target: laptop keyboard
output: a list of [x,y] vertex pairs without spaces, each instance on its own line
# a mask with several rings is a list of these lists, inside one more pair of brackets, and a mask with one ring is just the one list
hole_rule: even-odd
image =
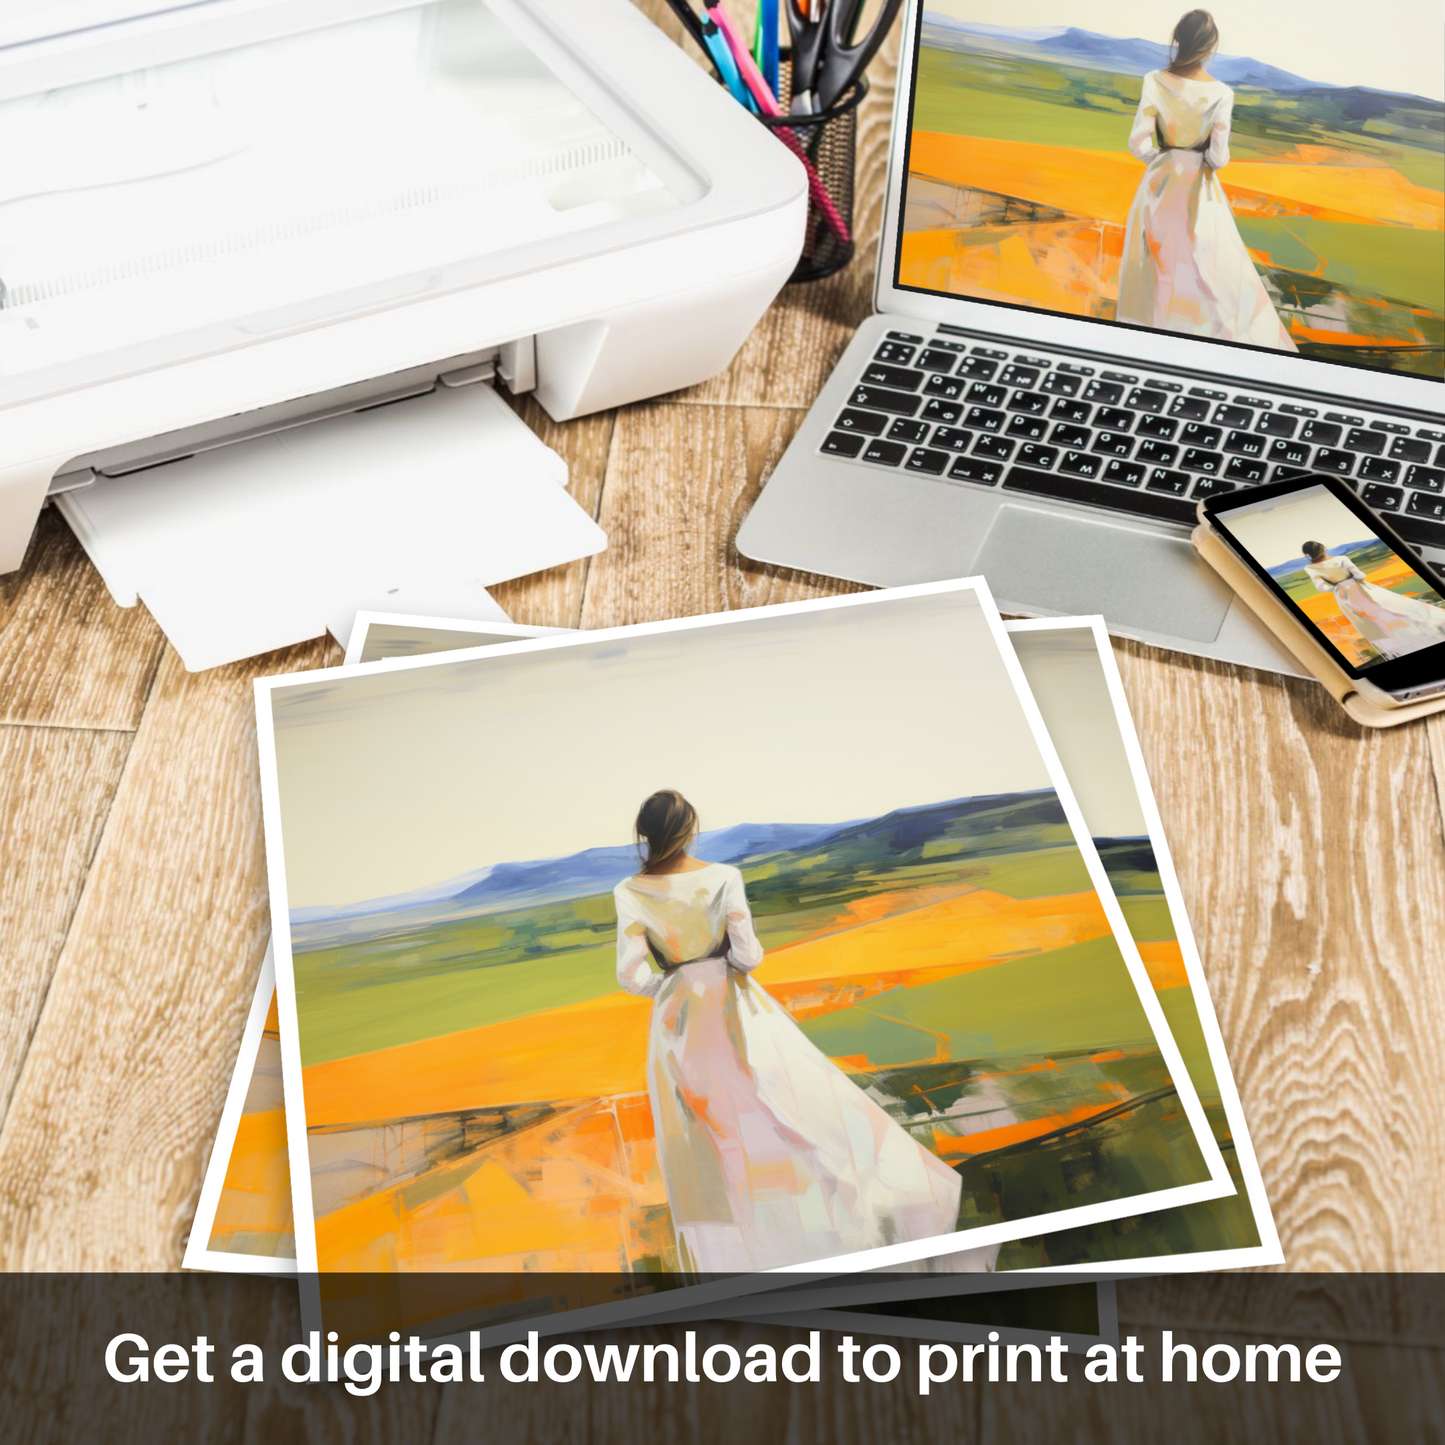
[[1445,547],[1445,430],[1296,403],[1285,394],[1238,394],[1155,371],[1138,374],[972,343],[945,335],[929,337],[899,330],[887,332],[820,447],[823,453],[966,485],[993,487],[1100,507],[1131,515],[1193,525],[1200,498],[1310,471],[1348,478],[1366,505],[1386,515],[1400,534],[1417,545]]

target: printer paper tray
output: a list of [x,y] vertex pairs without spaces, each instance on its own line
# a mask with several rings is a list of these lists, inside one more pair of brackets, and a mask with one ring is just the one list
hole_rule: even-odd
[[482,619],[497,614],[485,587],[601,551],[606,542],[600,527],[565,493],[566,464],[542,444],[487,385],[472,385],[433,393],[248,440],[59,495],[55,499],[116,598],[125,607],[143,599],[191,671],[214,667],[331,632],[344,641],[357,611],[366,609]]

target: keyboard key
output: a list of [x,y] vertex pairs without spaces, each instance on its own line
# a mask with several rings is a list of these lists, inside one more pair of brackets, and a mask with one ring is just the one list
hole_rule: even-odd
[[874,354],[874,360],[895,365],[909,365],[914,359],[916,352],[915,346],[893,341],[885,341]]
[[1139,445],[1135,456],[1136,460],[1147,465],[1171,466],[1177,458],[1178,450],[1176,446],[1153,440],[1146,440]]
[[930,428],[926,421],[898,417],[887,430],[888,439],[899,440],[913,444],[921,443],[927,438]]
[[1186,473],[1157,467],[1152,473],[1147,484],[1149,490],[1169,493],[1178,496],[1186,494],[1189,488],[1190,478]]
[[1094,422],[1097,427],[1105,430],[1123,433],[1127,433],[1131,428],[1135,418],[1134,413],[1124,409],[1105,405],[1099,407],[1095,414]]
[[967,352],[968,348],[965,343],[935,336],[929,344],[936,349],[947,350],[961,355]]
[[1106,370],[1100,374],[1107,381],[1122,383],[1126,385],[1133,385],[1139,380],[1135,374]]
[[1353,453],[1342,450],[1322,447],[1316,452],[1313,465],[1316,469],[1342,475],[1348,476],[1353,469],[1355,458]]
[[1059,499],[1085,503],[1132,514],[1191,524],[1196,518],[1194,505],[1184,499],[1143,489],[1131,490],[1077,475],[1036,471],[1015,465],[1004,479],[1004,488]]
[[1054,427],[1050,440],[1068,448],[1082,449],[1087,447],[1091,438],[1091,433],[1083,428],[1061,423]]
[[835,423],[835,429],[842,431],[854,431],[869,435],[881,435],[888,426],[888,417],[879,414],[853,410],[844,410]]
[[1163,391],[1177,393],[1182,391],[1182,387],[1179,383],[1151,378],[1146,378],[1145,386]]
[[1416,435],[1421,438],[1433,442],[1440,442],[1445,443],[1445,431],[1441,431],[1430,428],[1417,428]]
[[1196,393],[1189,396],[1176,396],[1169,407],[1169,416],[1190,421],[1201,421],[1209,415],[1211,408],[1209,402]]
[[833,431],[826,436],[820,449],[825,453],[852,458],[857,457],[863,448],[867,439],[864,435],[857,433],[848,433]]
[[895,330],[891,330],[886,333],[887,338],[896,341],[917,345],[923,343],[924,337],[916,334]]
[[1261,460],[1244,457],[1234,457],[1229,460],[1224,471],[1224,476],[1236,482],[1253,483],[1262,482],[1267,474],[1267,464]]
[[968,390],[966,400],[971,403],[991,407],[1001,406],[1007,397],[1007,390],[1002,385],[992,385],[976,381]]
[[946,469],[950,460],[949,452],[919,447],[915,449],[908,458],[907,470],[932,475],[942,475]]
[[1048,429],[1047,421],[1039,417],[1024,415],[1016,415],[1009,423],[1006,434],[1011,437],[1022,438],[1035,442],[1043,438]]
[[1137,435],[1164,440],[1170,440],[1175,436],[1179,423],[1166,417],[1144,415],[1139,418],[1135,430]]
[[1004,426],[1005,414],[1001,411],[991,410],[978,406],[972,406],[967,411],[963,419],[964,425],[979,430],[992,433],[1000,432]]
[[996,460],[1005,461],[1010,457],[1016,443],[999,437],[985,435],[979,437],[974,446],[972,455]]
[[986,381],[992,380],[998,369],[998,362],[975,355],[964,359],[958,366],[956,374],[972,379]]
[[925,370],[939,373],[952,374],[959,363],[959,356],[948,350],[931,347],[924,350],[917,356],[915,365]]
[[1342,427],[1326,422],[1310,419],[1300,433],[1300,440],[1306,442],[1323,446],[1336,446],[1342,435]]
[[1265,438],[1258,434],[1242,431],[1231,431],[1225,440],[1223,449],[1228,453],[1239,456],[1252,458],[1263,456],[1266,444]]
[[1445,467],[1445,445],[1442,445],[1437,452],[1434,461],[1435,467]]
[[1264,435],[1286,438],[1293,438],[1298,428],[1298,420],[1291,416],[1269,413],[1265,413],[1259,417],[1256,430]]
[[1029,443],[1020,448],[1018,460],[1021,465],[1038,469],[1048,469],[1053,467],[1059,455],[1058,450],[1051,446],[1042,446]]
[[[1213,419],[1215,423],[1223,427],[1236,428],[1247,428],[1253,423],[1255,414],[1251,409],[1229,404],[1222,404],[1216,409]],[[1261,419],[1261,429],[1266,421],[1278,421],[1278,418],[1266,414]]]
[[1129,437],[1110,432],[1101,432],[1094,439],[1091,449],[1096,452],[1121,457],[1128,457],[1132,451],[1134,443]]
[[963,407],[937,398],[930,398],[923,407],[922,416],[930,421],[951,424],[956,423],[963,415]]
[[972,346],[971,355],[998,360],[1007,360],[1009,354],[1005,351],[979,346]]
[[1030,388],[1036,385],[1041,371],[1036,367],[1016,364],[1011,364],[1005,367],[999,378],[1000,383],[1007,386]]
[[1400,488],[1377,484],[1372,484],[1364,487],[1361,493],[1361,498],[1365,505],[1379,511],[1393,511],[1399,507],[1403,494]]
[[957,399],[963,395],[966,385],[963,379],[935,373],[929,376],[924,388],[928,395],[952,400]]
[[1219,445],[1223,433],[1218,427],[1201,425],[1197,423],[1188,423],[1183,427],[1179,440],[1186,445],[1205,448],[1213,448]]
[[887,466],[897,466],[901,464],[907,453],[906,445],[900,443],[874,438],[868,442],[862,456],[863,460]]
[[1146,469],[1136,462],[1113,459],[1107,463],[1103,473],[1103,480],[1113,484],[1133,487],[1139,485],[1143,480]]
[[[1112,405],[1117,403],[1124,394],[1124,386],[1107,380],[1095,379],[1089,382],[1084,392],[1084,398],[1089,401]],[[1111,374],[1105,372],[1105,377]]]
[[1194,499],[1200,499],[1233,491],[1237,489],[1234,483],[1213,477],[1201,477],[1195,482],[1190,494]]
[[[1068,362],[1058,362],[1058,370],[1084,377],[1091,377],[1094,373],[1093,368]],[[1440,439],[1445,440],[1445,436]]]
[[1276,439],[1271,442],[1268,455],[1270,460],[1291,467],[1304,468],[1309,462],[1310,447],[1296,440]]
[[908,390],[916,390],[923,385],[924,372],[916,369],[909,369],[873,361],[866,367],[861,378],[863,383]]
[[1385,449],[1386,437],[1381,433],[1352,427],[1347,433],[1344,442],[1344,446],[1354,451],[1372,455],[1381,455]]
[[1396,436],[1390,445],[1388,456],[1393,459],[1413,463],[1427,463],[1430,459],[1431,447],[1428,441],[1414,439]]
[[953,462],[948,474],[950,478],[988,485],[995,485],[1003,473],[1003,466],[999,463],[971,457],[960,457]]
[[1168,397],[1165,392],[1148,388],[1134,388],[1126,399],[1126,406],[1149,413],[1157,413],[1162,411],[1168,401]]
[[1081,401],[1061,398],[1054,402],[1049,415],[1053,418],[1068,422],[1077,423],[1087,422],[1092,412],[1092,406]]
[[1051,363],[1048,359],[1016,353],[1015,363],[1040,369],[1046,369]]
[[1377,419],[1370,422],[1370,429],[1393,434],[1409,436],[1409,429],[1405,424]]
[[1417,491],[1410,494],[1406,510],[1412,517],[1423,517],[1435,520],[1445,520],[1445,494],[1429,494]]
[[1437,468],[1412,465],[1407,469],[1404,480],[1407,487],[1437,493],[1445,491],[1445,470]]
[[859,385],[849,399],[850,406],[884,412],[896,415],[912,416],[916,414],[921,404],[921,399],[917,395],[871,386]]
[[932,439],[932,446],[947,449],[954,452],[965,452],[972,443],[977,433],[960,428],[941,426],[935,429]]
[[1391,483],[1397,480],[1400,469],[1400,462],[1372,457],[1367,457],[1362,460],[1357,476],[1363,481]]
[[1303,418],[1313,418],[1319,415],[1315,409],[1290,403],[1283,403],[1279,408],[1281,412]]
[[1213,475],[1219,474],[1223,469],[1223,458],[1220,454],[1197,447],[1192,447],[1185,450],[1179,464],[1190,471]]
[[1224,401],[1228,399],[1227,392],[1195,386],[1189,389],[1189,396],[1196,397],[1217,401]]
[[1267,410],[1272,408],[1273,402],[1267,399],[1246,395],[1236,395],[1232,400],[1237,404],[1254,408]]
[[1392,525],[1404,538],[1418,546],[1428,546],[1445,549],[1445,524],[1407,515],[1403,513],[1396,513],[1391,518]]
[[1071,450],[1066,451],[1060,465],[1060,470],[1071,475],[1087,478],[1097,477],[1102,470],[1104,464],[1102,459],[1085,453]]
[[1041,392],[1016,391],[1008,403],[1008,410],[1042,417],[1048,408],[1049,398]]
[[1043,379],[1041,389],[1049,394],[1074,398],[1078,393],[1081,385],[1081,377],[1054,370]]

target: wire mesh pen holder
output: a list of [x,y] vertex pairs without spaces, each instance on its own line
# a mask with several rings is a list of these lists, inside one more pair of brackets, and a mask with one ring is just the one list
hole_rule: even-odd
[[[860,77],[835,103],[822,112],[774,117],[758,117],[803,163],[809,176],[809,204],[804,246],[790,282],[816,281],[840,270],[853,258],[855,247],[853,232],[854,181],[858,109],[868,90],[867,78]],[[790,98],[790,68],[785,57],[780,68],[780,102],[786,111]]]

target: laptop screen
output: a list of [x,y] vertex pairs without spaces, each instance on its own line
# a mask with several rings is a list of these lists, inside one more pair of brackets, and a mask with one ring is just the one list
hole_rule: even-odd
[[1436,3],[1394,0],[1362,9],[1352,0],[1221,0],[1212,12],[1187,12],[1144,0],[1095,0],[1085,8],[1058,0],[922,0],[918,8],[912,104],[894,281],[899,288],[1136,327],[1437,380],[1445,379],[1445,58]]

